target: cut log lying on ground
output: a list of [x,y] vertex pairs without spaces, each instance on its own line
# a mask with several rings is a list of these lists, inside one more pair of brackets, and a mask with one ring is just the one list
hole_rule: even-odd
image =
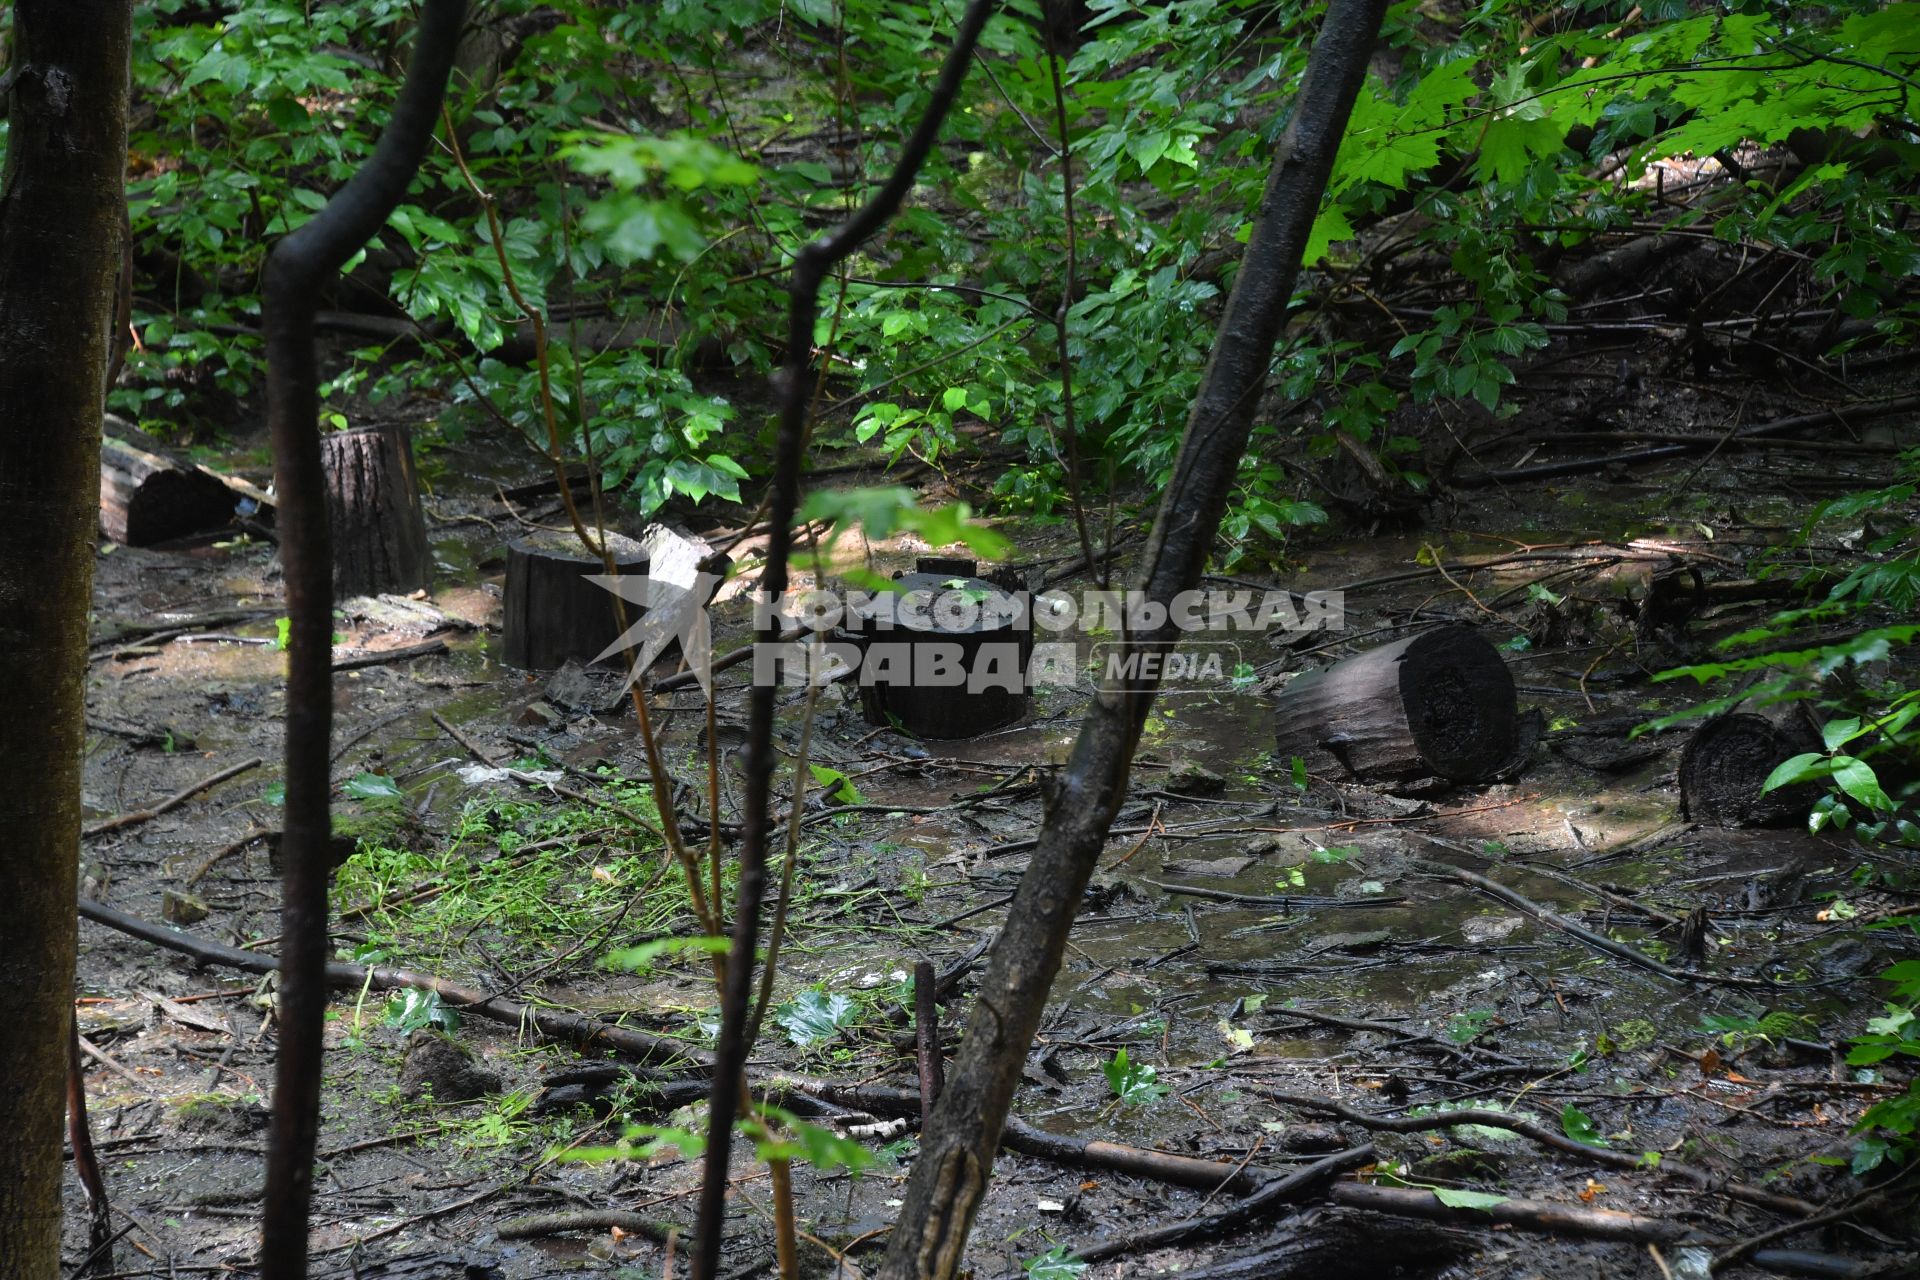
[[[574,533],[533,530],[509,541],[503,608],[503,658],[508,666],[532,670],[555,670],[571,659],[590,664],[621,635],[615,615],[615,595],[587,578],[606,572],[600,559],[584,550]],[[650,561],[642,543],[609,530],[604,535],[623,575],[647,575]],[[638,611],[628,605],[628,624],[638,621]]]
[[100,528],[113,543],[144,546],[227,525],[234,515],[236,496],[225,484],[191,465],[109,436],[102,440],[100,468]]
[[328,517],[332,534],[336,597],[412,592],[431,584],[432,562],[409,433],[402,423],[324,434],[320,444],[326,473]]
[[1819,792],[1809,783],[1760,794],[1764,782],[1776,767],[1797,754],[1820,751],[1822,742],[1798,704],[1765,712],[1743,711],[1717,716],[1698,727],[1682,752],[1678,775],[1682,796],[1682,812],[1689,820],[1719,827],[1788,825],[1802,820]]
[[1300,755],[1311,769],[1329,768],[1362,779],[1401,779],[1437,776],[1459,782],[1487,781],[1514,764],[1522,739],[1514,682],[1498,652],[1472,627],[1454,626],[1415,635],[1298,676],[1281,690],[1275,707],[1279,758]]

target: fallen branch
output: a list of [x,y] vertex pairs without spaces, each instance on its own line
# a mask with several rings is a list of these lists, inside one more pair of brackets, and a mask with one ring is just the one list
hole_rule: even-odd
[[[1524,1114],[1490,1109],[1464,1109],[1396,1117],[1379,1116],[1327,1097],[1292,1092],[1254,1085],[1253,1090],[1271,1102],[1332,1116],[1374,1131],[1408,1133],[1449,1129],[1463,1125],[1478,1125],[1511,1132],[1545,1146],[1613,1169],[1635,1169],[1641,1167],[1640,1153],[1593,1146],[1575,1140]],[[1748,1204],[1797,1217],[1811,1217],[1819,1208],[1804,1200],[1721,1179],[1708,1171],[1664,1157],[1658,1171],[1676,1175],[1702,1188]]]
[[[1711,446],[1713,437],[1704,442],[1690,440],[1624,451],[1615,454],[1456,476],[1451,482],[1454,488],[1465,489],[1487,487],[1504,483],[1587,474],[1615,465],[1625,465],[1687,455]],[[1733,442],[1744,442],[1836,422],[1863,421],[1920,408],[1920,394],[1872,402],[1858,402],[1812,413],[1774,420],[1737,431],[1727,438]]]
[[[482,1019],[538,1031],[543,1036],[587,1049],[613,1049],[643,1062],[684,1061],[707,1067],[712,1059],[706,1052],[673,1038],[610,1024],[580,1014],[525,1005],[467,988],[436,976],[407,969],[328,962],[325,968],[325,982],[336,989],[415,989],[436,992],[445,1003]],[[78,903],[81,917],[209,964],[221,965],[259,974],[277,971],[280,963],[275,956],[243,950],[184,933],[82,897]]]
[[333,658],[331,670],[338,671],[360,669],[448,652],[448,646],[444,637],[436,637],[413,645],[383,650],[362,650]]
[[268,828],[256,827],[210,854],[182,883],[189,889],[195,886],[218,863],[252,843],[270,834]]
[[127,812],[84,828],[81,834],[83,838],[90,838],[150,821],[183,804],[196,795],[259,766],[264,762],[261,757],[253,757],[192,784],[150,808]]
[[[1504,1199],[1488,1208],[1447,1206],[1432,1191],[1344,1182],[1331,1187],[1328,1195],[1336,1204],[1388,1214],[1441,1221],[1471,1228],[1497,1224],[1524,1231],[1651,1244],[1712,1243],[1712,1239],[1684,1223],[1634,1213],[1518,1198]],[[1856,1277],[1900,1274],[1879,1261],[1854,1260],[1834,1255],[1795,1250],[1755,1249],[1746,1259],[1757,1266],[1782,1273],[1851,1280]]]
[[1341,1205],[1404,1216],[1420,1217],[1481,1226],[1497,1223],[1545,1233],[1566,1233],[1595,1239],[1676,1244],[1698,1238],[1697,1230],[1683,1222],[1618,1211],[1519,1198],[1506,1199],[1489,1207],[1455,1208],[1442,1202],[1432,1191],[1356,1183],[1333,1188],[1329,1197]]
[[1251,1194],[1227,1208],[1162,1227],[1134,1233],[1075,1250],[1073,1256],[1088,1264],[1124,1254],[1217,1237],[1248,1226],[1279,1207],[1304,1199],[1329,1180],[1375,1160],[1375,1147],[1368,1143],[1331,1154],[1286,1175],[1272,1177]]
[[270,609],[236,607],[211,611],[190,617],[162,618],[138,622],[114,623],[89,639],[89,647],[93,649],[120,644],[127,640],[194,633],[254,620],[273,615]]
[[[749,642],[711,661],[708,665],[709,675],[716,675],[744,662],[754,654],[757,642]],[[650,692],[659,693],[671,692],[694,684],[699,677],[693,670],[684,670],[649,683],[648,688]],[[779,644],[787,644],[800,639],[808,633],[801,628],[780,633]]]
[[429,714],[434,723],[450,737],[469,752],[481,765],[490,767],[494,766],[494,758],[482,746],[436,711],[431,711]]
[[495,1228],[501,1240],[540,1237],[574,1231],[600,1231],[612,1229],[639,1235],[664,1244],[672,1234],[683,1229],[678,1225],[659,1221],[635,1212],[612,1209],[590,1209],[544,1214],[535,1214],[504,1220]]
[[1405,1041],[1428,1044],[1454,1057],[1466,1060],[1480,1059],[1517,1067],[1524,1065],[1517,1059],[1470,1043],[1458,1044],[1438,1036],[1412,1028],[1376,1020],[1327,1014],[1294,1006],[1284,1006],[1267,1011],[1274,1017],[1291,1017],[1340,1029],[1390,1035]]
[[1485,876],[1449,864],[1414,858],[1412,865],[1423,874],[1464,884],[1504,901],[1536,919],[1596,949],[1669,980],[1773,990],[1792,989],[1818,984],[1777,983],[1767,979],[1715,974],[1672,967],[1637,949],[1577,923]]
[[[1207,1192],[1227,1191],[1239,1194],[1258,1194],[1297,1176],[1270,1169],[1099,1140],[1062,1136],[1015,1117],[1009,1117],[1000,1142],[1006,1149],[1071,1168],[1119,1174]],[[921,1113],[920,1090],[865,1083],[848,1083],[789,1073],[750,1077],[753,1088],[769,1102],[802,1111],[825,1106],[839,1113],[915,1118]],[[668,1109],[695,1099],[703,1086],[688,1081],[653,1082],[653,1104]],[[602,1087],[620,1077],[627,1069],[611,1064],[596,1064],[589,1070]]]
[[[1312,895],[1291,895],[1287,896],[1259,895],[1167,882],[1144,876],[1133,876],[1137,882],[1167,893],[1243,905],[1281,907],[1283,911],[1296,907],[1378,906],[1402,900],[1394,898],[1370,897],[1363,901]],[[1125,834],[1124,830],[1116,828],[1111,834]]]

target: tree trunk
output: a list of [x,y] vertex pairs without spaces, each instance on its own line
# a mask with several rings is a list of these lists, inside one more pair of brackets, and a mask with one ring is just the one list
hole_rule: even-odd
[[[620,637],[614,594],[588,578],[606,572],[602,559],[584,550],[575,534],[535,530],[509,541],[503,608],[503,660],[508,666],[530,670],[553,670],[571,661],[591,663]],[[603,537],[623,576],[643,576],[649,573],[649,557],[640,542],[604,529],[596,535]],[[628,624],[638,622],[639,612],[629,605]]]
[[[1130,764],[1155,692],[1152,682],[1102,687],[1088,713],[979,988],[948,1083],[920,1145],[879,1275],[884,1280],[949,1280],[958,1274],[1012,1098],[1063,954],[1078,904],[1128,786]],[[1386,8],[1386,0],[1331,0],[1287,129],[1279,141],[1258,214],[1170,477],[1138,582],[1147,599],[1166,605],[1201,579],[1243,453],[1313,222]],[[1129,637],[1129,644],[1169,646],[1178,633],[1171,619],[1159,629]]]
[[[777,603],[786,589],[811,407],[812,363],[820,290],[831,268],[877,234],[902,206],[930,152],[963,83],[981,32],[996,6],[993,0],[971,0],[960,18],[927,107],[904,144],[892,172],[869,200],[834,231],[802,246],[794,257],[785,359],[775,381],[780,409],[773,473],[767,501],[769,535],[759,591],[762,602]],[[734,1122],[741,1108],[750,1038],[748,1030],[770,831],[769,803],[774,769],[774,688],[761,681],[750,692],[734,917],[724,978],[708,1119],[709,1133],[690,1271],[693,1280],[714,1280],[720,1260]],[[767,608],[758,621],[757,644],[777,645],[782,631],[775,609]]]
[[142,547],[228,524],[233,517],[236,495],[217,479],[189,465],[110,437],[103,438],[99,474],[99,523],[101,532],[114,543]]
[[1295,677],[1280,693],[1275,710],[1278,757],[1300,755],[1311,768],[1333,767],[1356,778],[1404,779],[1437,776],[1460,782],[1486,781],[1514,760],[1519,744],[1515,683],[1497,650],[1470,626],[1454,626],[1424,632]]
[[334,588],[337,597],[390,593],[406,594],[431,585],[432,565],[410,439],[406,426],[396,424],[323,434],[321,438],[322,461],[327,475],[328,521],[333,540]]
[[0,899],[7,903],[6,944],[0,956],[0,1277],[47,1280],[60,1275],[62,1134],[73,990],[87,624],[98,505],[101,413],[122,233],[131,0],[18,0],[13,10],[10,121],[0,199],[0,759],[31,763],[31,774],[0,790]]
[[1821,737],[1807,720],[1802,704],[1795,703],[1762,712],[1735,712],[1715,717],[1698,726],[1683,750],[1678,772],[1684,818],[1717,827],[1789,825],[1804,819],[1820,790],[1809,782],[1761,795],[1761,787],[1774,769],[1795,755],[1822,750]]
[[406,81],[372,156],[318,214],[275,246],[266,264],[263,293],[268,369],[268,418],[276,465],[277,515],[289,625],[282,850],[281,986],[275,1080],[259,1258],[262,1280],[302,1280],[307,1271],[308,1223],[323,1067],[331,837],[329,755],[332,712],[332,565],[325,479],[318,432],[319,384],[313,338],[318,292],[384,223],[405,194],[433,135],[464,16],[464,0],[426,0]]

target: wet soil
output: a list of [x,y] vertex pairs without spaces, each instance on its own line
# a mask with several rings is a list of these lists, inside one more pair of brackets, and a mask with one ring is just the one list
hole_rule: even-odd
[[[1645,1153],[1642,1169],[1615,1170],[1485,1129],[1380,1137],[1379,1170],[1414,1186],[1464,1188],[1681,1219],[1728,1241],[1781,1220],[1661,1171],[1663,1158],[1820,1205],[1853,1193],[1850,1124],[1904,1082],[1847,1066],[1843,1042],[1878,1011],[1875,974],[1920,949],[1911,931],[1862,931],[1850,922],[1906,903],[1845,840],[1796,832],[1700,830],[1677,815],[1677,733],[1629,738],[1631,727],[1682,704],[1689,690],[1649,680],[1767,609],[1733,604],[1653,628],[1639,618],[1655,574],[1679,564],[1731,579],[1796,526],[1810,499],[1878,482],[1886,458],[1748,450],[1439,499],[1418,532],[1302,544],[1284,586],[1347,589],[1343,631],[1197,637],[1232,649],[1238,679],[1171,691],[1155,708],[1124,809],[1084,907],[1016,1108],[1043,1128],[1281,1168],[1364,1137],[1361,1129],[1271,1097],[1310,1093],[1382,1113],[1468,1102],[1529,1112],[1558,1127],[1573,1110],[1611,1150]],[[556,523],[551,500],[504,509],[478,450],[444,455],[430,509],[441,583],[426,601],[344,603],[338,652],[365,660],[438,637],[445,651],[340,672],[334,753],[342,831],[359,843],[339,882],[339,953],[705,1043],[715,997],[697,956],[667,954],[642,973],[606,968],[609,951],[695,928],[647,821],[651,802],[631,711],[581,712],[498,659],[502,542],[520,519]],[[419,1064],[421,1031],[384,994],[341,992],[334,1005],[313,1234],[322,1275],[661,1273],[661,1242],[608,1227],[504,1239],[501,1224],[524,1214],[623,1208],[686,1226],[700,1167],[671,1149],[639,1161],[567,1158],[616,1139],[628,1120],[679,1125],[632,1091],[571,1108],[541,1105],[544,1083],[582,1058],[514,1027],[463,1017],[450,1034],[470,1051],[440,1075]],[[85,797],[89,824],[147,808],[248,759],[262,762],[156,816],[87,839],[85,895],[218,941],[271,951],[279,901],[271,848],[281,735],[279,584],[270,542],[225,538],[160,549],[101,547]],[[955,742],[916,742],[867,723],[844,685],[818,695],[809,758],[845,777],[812,785],[777,1001],[848,998],[854,1013],[815,1036],[770,1018],[759,1065],[911,1087],[914,1066],[891,1018],[916,958],[947,967],[992,936],[1042,817],[1046,775],[1068,752],[1090,684],[1044,692],[1015,729]],[[244,1271],[253,1252],[272,1065],[271,988],[86,923],[80,969],[89,1105],[112,1196],[130,1228],[116,1251],[121,1275]],[[1270,743],[1269,696],[1292,673],[1422,625],[1481,626],[1548,727],[1519,776],[1496,785],[1379,787],[1295,772]],[[972,1238],[972,1273],[1000,1277],[1048,1251],[1199,1213],[1207,1194],[1007,1153]],[[1704,1275],[1688,1251],[1487,1231],[1403,1273],[1442,1276]],[[896,1204],[911,1141],[895,1141],[866,1173],[796,1171],[802,1227],[862,1266]],[[1602,934],[1708,977],[1687,982],[1620,961],[1510,905],[1430,872],[1433,861],[1473,869]],[[668,759],[694,813],[705,790],[705,714],[692,689],[656,699]],[[729,1267],[771,1265],[766,1170],[741,1149]],[[1254,1246],[1257,1232],[1098,1264],[1096,1276],[1151,1275],[1211,1266]],[[1800,1243],[1837,1253],[1881,1256],[1913,1240],[1906,1207]],[[744,667],[721,679],[716,735],[730,815],[743,723]],[[1069,526],[1009,526],[1036,575],[1074,554]],[[1143,1106],[1117,1101],[1103,1068],[1123,1048],[1167,1093]],[[1536,431],[1488,447],[1487,465],[1592,452]],[[887,572],[924,550],[901,540],[858,545],[857,558]],[[738,597],[715,608],[717,650],[742,642],[747,606]],[[781,747],[798,753],[808,694],[782,693]],[[1709,923],[1692,956],[1675,922],[1699,911]],[[1182,794],[1195,765],[1219,778],[1212,795]],[[1670,428],[1690,423],[1692,397],[1667,408]]]

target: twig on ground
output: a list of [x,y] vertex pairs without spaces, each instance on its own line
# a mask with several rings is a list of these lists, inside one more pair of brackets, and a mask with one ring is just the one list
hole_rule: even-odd
[[260,766],[264,762],[261,757],[253,757],[200,780],[151,807],[124,813],[84,828],[81,833],[83,840],[150,821],[178,807],[200,793]]

